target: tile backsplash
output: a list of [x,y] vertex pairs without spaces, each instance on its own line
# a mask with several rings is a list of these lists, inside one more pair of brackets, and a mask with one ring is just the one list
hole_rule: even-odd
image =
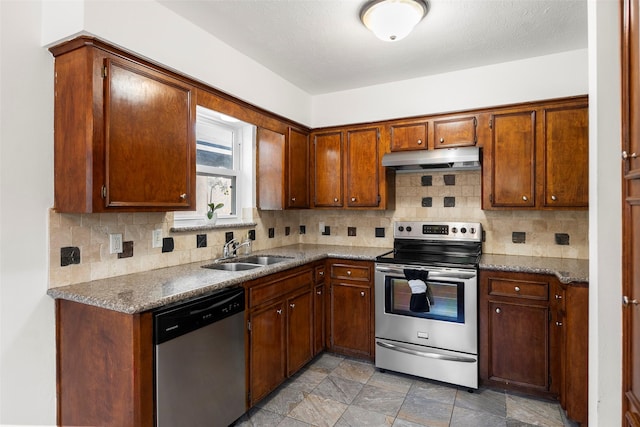
[[[253,249],[258,250],[298,243],[368,246],[385,248],[393,245],[393,222],[402,220],[431,221],[443,220],[480,222],[487,235],[482,252],[487,253],[587,259],[588,255],[588,211],[482,211],[481,206],[481,171],[405,173],[396,175],[396,209],[391,211],[307,210],[281,211],[252,211],[255,225],[236,228],[217,228],[206,230],[172,232],[173,213],[60,214],[51,210],[49,217],[50,225],[50,263],[49,286],[54,287],[211,259],[221,256],[226,233],[233,232],[236,238],[244,239],[250,231],[254,231]],[[121,233],[124,242],[133,242],[133,256],[124,258],[109,253],[109,234]],[[173,251],[164,252],[162,247],[152,248],[152,231],[161,228],[163,239],[173,239]],[[76,246],[80,252],[80,262],[61,266],[61,249]],[[524,243],[514,243],[513,233],[526,233]]]

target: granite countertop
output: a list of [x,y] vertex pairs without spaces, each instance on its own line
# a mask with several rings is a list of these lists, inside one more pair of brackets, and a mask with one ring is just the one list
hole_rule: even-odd
[[54,298],[69,300],[129,314],[137,313],[157,308],[175,302],[199,296],[218,289],[242,284],[247,281],[329,257],[348,259],[373,261],[379,255],[389,252],[392,248],[381,248],[328,245],[298,244],[254,252],[252,255],[272,255],[290,257],[289,260],[251,270],[233,272],[201,268],[204,265],[211,264],[212,260],[181,265],[127,275],[114,277],[49,289],[46,293]]
[[520,256],[483,254],[479,266],[480,270],[492,270],[516,272],[544,274],[551,274],[556,276],[560,282],[565,284],[569,283],[578,282],[583,283],[588,282],[589,268],[589,264],[588,260],[582,259],[571,259],[542,257]]

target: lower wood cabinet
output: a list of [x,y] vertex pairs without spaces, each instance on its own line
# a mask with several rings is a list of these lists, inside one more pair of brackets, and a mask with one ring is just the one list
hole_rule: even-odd
[[588,364],[588,289],[585,284],[562,284],[552,275],[480,270],[480,376],[482,384],[511,389],[548,398],[559,399],[569,418],[582,423],[587,423]]
[[245,284],[247,292],[248,346],[248,405],[252,406],[272,391],[287,378],[311,360],[314,354],[314,316],[313,311],[314,271],[311,266],[305,266],[251,281]]
[[327,286],[325,284],[325,263],[323,262],[315,267],[314,301],[314,356],[325,350],[326,326],[326,290]]
[[332,352],[374,360],[374,324],[373,309],[374,305],[373,284],[373,263],[365,261],[355,261],[329,260],[328,265],[330,272],[329,333],[329,347]]

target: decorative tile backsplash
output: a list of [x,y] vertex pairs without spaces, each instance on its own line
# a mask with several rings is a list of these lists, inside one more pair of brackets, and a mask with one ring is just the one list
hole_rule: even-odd
[[[483,253],[588,259],[588,211],[482,211],[481,206],[481,171],[466,171],[461,173],[443,172],[426,173],[422,172],[396,174],[396,210],[389,211],[309,210],[279,211],[252,211],[255,225],[233,229],[234,237],[242,240],[253,233],[253,249],[258,250],[298,243],[369,246],[387,248],[393,245],[393,221],[464,221],[481,222],[487,238],[483,246]],[[173,213],[58,214],[51,210],[50,215],[50,287],[55,287],[171,266],[213,259],[220,256],[229,229],[217,228],[206,230],[171,232]],[[122,233],[124,241],[133,243],[134,255],[125,259],[109,253],[109,234]],[[152,231],[162,229],[163,247],[152,248]],[[79,263],[73,263],[69,252],[71,247],[80,249]],[[525,243],[513,243],[513,232],[526,234]],[[324,224],[324,233],[320,233],[320,223]],[[61,266],[62,257],[67,265]]]

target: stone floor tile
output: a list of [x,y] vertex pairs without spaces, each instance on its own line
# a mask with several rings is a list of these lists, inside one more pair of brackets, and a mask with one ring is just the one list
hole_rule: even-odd
[[561,415],[559,406],[557,403],[529,398],[513,395],[507,395],[506,403],[507,405],[507,418],[539,426],[548,427],[564,427],[564,423]]
[[506,419],[502,417],[486,412],[482,411],[455,406],[453,410],[450,426],[455,427],[506,427]]
[[426,380],[415,380],[407,394],[417,396],[421,398],[436,401],[453,405],[454,404],[458,389],[455,386]]
[[336,423],[335,427],[391,427],[394,421],[394,417],[377,412],[368,410],[355,406],[350,406],[343,414],[339,421]]
[[282,386],[257,404],[257,406],[275,413],[285,416],[302,401],[304,400],[306,393],[300,390],[285,384],[287,385]]
[[335,375],[329,375],[313,390],[313,394],[327,398],[329,398],[342,403],[351,404],[355,398],[362,389],[364,385],[360,382],[354,381]]
[[418,394],[414,394],[408,393],[398,413],[397,417],[411,422],[430,427],[449,427],[453,409],[453,403],[445,403],[438,401],[425,398]]
[[320,427],[330,427],[334,425],[342,415],[347,408],[347,405],[336,401],[311,394],[310,394],[302,401],[289,413],[289,417]]
[[284,419],[284,416],[262,408],[254,407],[241,417],[234,425],[236,427],[253,427],[276,426]]
[[292,377],[289,381],[289,386],[303,391],[309,393],[314,389],[326,378],[328,374],[324,372],[316,370],[309,369],[305,369],[300,372]]
[[504,418],[507,416],[506,409],[506,394],[502,391],[497,391],[484,388],[480,388],[472,393],[462,389],[457,390],[455,402],[455,407],[461,407],[469,410],[480,411]]
[[366,384],[389,390],[406,394],[409,390],[414,382],[413,378],[401,374],[386,372],[382,372],[376,371]]
[[373,386],[365,385],[353,401],[352,405],[357,406],[363,409],[382,413],[394,417],[396,416],[405,399],[405,394],[379,388]]
[[365,384],[371,377],[375,371],[374,366],[370,363],[347,359],[345,359],[333,370],[333,374],[340,376],[344,378]]
[[309,364],[308,369],[323,372],[327,374],[331,373],[338,365],[344,361],[344,357],[343,356],[327,353],[323,353],[320,355]]

